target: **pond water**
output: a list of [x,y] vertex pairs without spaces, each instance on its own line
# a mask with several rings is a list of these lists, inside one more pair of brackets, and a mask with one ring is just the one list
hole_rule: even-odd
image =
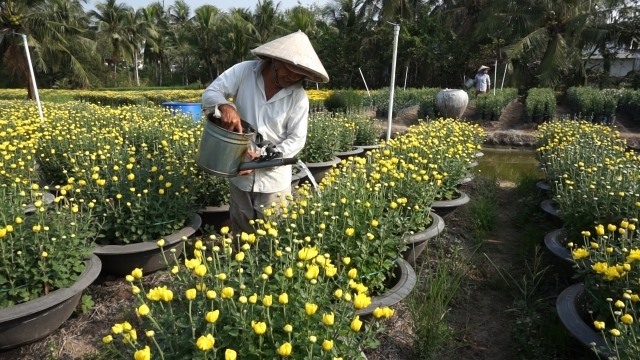
[[485,146],[480,151],[485,155],[477,159],[478,163],[476,169],[482,176],[491,177],[495,177],[500,180],[506,180],[518,183],[518,179],[525,175],[542,178],[543,174],[539,168],[539,163],[536,157],[536,152],[530,149],[505,147]]

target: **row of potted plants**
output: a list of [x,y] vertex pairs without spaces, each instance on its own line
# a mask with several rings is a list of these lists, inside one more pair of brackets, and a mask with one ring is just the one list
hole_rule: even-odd
[[[56,228],[41,216],[50,213],[62,225],[74,225],[85,229],[82,236],[74,234],[74,251],[83,255],[95,251],[97,243],[104,247],[123,244],[150,244],[168,258],[179,258],[181,247],[169,248],[169,234],[190,224],[193,231],[200,226],[193,219],[195,212],[214,197],[210,189],[224,186],[213,177],[204,175],[193,163],[202,125],[193,123],[189,117],[173,116],[163,108],[141,107],[103,107],[86,103],[45,104],[45,121],[41,123],[33,104],[17,101],[2,101],[0,106],[4,111],[2,121],[6,129],[3,149],[10,154],[3,163],[2,186],[13,190],[6,195],[21,202],[4,213],[4,236],[12,239],[21,246],[27,244],[18,229],[18,223],[31,225],[31,231],[45,236],[38,246],[28,248],[30,257],[20,258],[15,248],[3,250],[3,255],[17,261],[25,261],[23,268],[40,269],[51,259],[58,261],[50,268],[57,273],[43,275],[32,272],[15,272],[14,276],[32,276],[35,282],[52,290],[63,285],[51,282],[53,278],[65,279],[63,272],[72,269],[76,275],[86,267],[85,258],[69,256],[54,245],[64,238],[54,234]],[[481,142],[482,134],[474,134],[478,129],[468,128],[450,120],[424,128],[422,137],[410,141],[417,150],[401,156],[410,159],[416,157],[426,138],[443,136],[429,160],[438,161],[447,155],[467,165]],[[449,177],[462,172],[447,170],[454,162],[444,165],[429,163],[422,176],[431,178],[435,184],[450,184]],[[46,192],[41,190],[49,190],[53,199],[50,206],[43,205]],[[69,221],[65,211],[78,217],[78,221]],[[15,300],[8,300],[8,305],[27,300],[22,297]],[[24,219],[14,216],[17,210],[25,212]],[[187,233],[175,239],[181,245]],[[7,274],[14,266],[5,261]],[[33,296],[43,295],[44,291],[35,290]],[[14,197],[16,192],[25,198]],[[265,227],[265,234],[272,233]],[[72,280],[73,274],[65,277]]]
[[527,121],[532,122],[532,121],[539,122],[550,119],[555,116],[556,110],[556,102],[554,90],[551,88],[532,88],[528,90],[525,102]]
[[[404,237],[426,227],[430,222],[430,206],[442,188],[456,172],[446,173],[453,160],[444,165],[432,163],[432,159],[424,141],[431,138],[434,153],[446,154],[466,166],[472,161],[482,136],[479,128],[448,119],[414,126],[405,134],[362,156],[347,158],[327,173],[316,190],[307,185],[300,186],[295,196],[289,197],[265,210],[265,218],[255,221],[256,233],[230,236],[227,229],[195,243],[193,251],[185,262],[172,255],[168,260],[172,267],[171,278],[151,289],[145,289],[137,271],[128,276],[138,300],[133,308],[140,320],[139,324],[117,323],[104,338],[109,350],[127,356],[144,353],[159,355],[178,352],[192,358],[344,358],[354,359],[360,357],[360,347],[366,345],[385,324],[375,321],[393,315],[390,306],[408,294],[416,280],[413,272],[400,255],[407,247]],[[392,303],[379,300],[391,284],[399,281],[405,285],[394,290]],[[407,269],[402,274],[392,271],[399,267]],[[147,336],[138,336],[144,329]]]
[[492,121],[499,118],[503,110],[509,103],[517,98],[517,89],[513,88],[506,88],[495,91],[495,96],[493,90],[489,93],[476,97],[476,113],[479,114],[482,120],[487,120]]
[[[562,292],[558,302],[558,311],[562,320],[582,342],[601,356],[623,359],[636,359],[639,351],[637,334],[640,330],[637,325],[639,290],[637,285],[639,280],[637,257],[639,250],[637,223],[640,207],[638,199],[637,179],[640,174],[638,158],[634,152],[626,151],[625,143],[617,132],[607,127],[582,121],[556,121],[540,126],[541,142],[539,149],[540,160],[546,175],[564,227],[559,237],[557,229],[549,239],[557,237],[565,251],[564,259],[573,264],[573,276],[581,282]],[[586,324],[576,327],[571,324],[581,324],[571,315],[581,315]],[[574,305],[579,305],[588,311],[582,311]]]
[[606,89],[604,90],[593,87],[585,86],[579,87],[572,87],[567,90],[567,99],[573,113],[576,114],[582,114],[582,118],[594,121],[605,118],[612,119],[615,113],[620,95],[619,91],[612,89]]

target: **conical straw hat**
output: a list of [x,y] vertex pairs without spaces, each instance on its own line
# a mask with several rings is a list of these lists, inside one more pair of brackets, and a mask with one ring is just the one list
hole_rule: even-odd
[[277,59],[296,66],[305,71],[304,75],[311,81],[325,83],[329,81],[329,77],[306,34],[301,31],[293,33],[264,44],[252,50],[251,53],[257,56]]
[[487,69],[491,69],[487,66],[481,65],[478,71],[481,71]]

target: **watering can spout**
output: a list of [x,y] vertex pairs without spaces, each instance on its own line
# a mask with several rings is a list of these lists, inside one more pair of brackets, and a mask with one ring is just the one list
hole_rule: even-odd
[[252,161],[240,163],[238,169],[239,171],[260,169],[264,168],[281,166],[288,165],[292,165],[297,163],[297,158],[275,158],[277,159],[265,160],[261,160],[259,159]]

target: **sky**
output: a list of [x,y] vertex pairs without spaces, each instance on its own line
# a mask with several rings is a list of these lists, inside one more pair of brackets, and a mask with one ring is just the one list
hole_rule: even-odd
[[[232,8],[247,8],[254,10],[258,0],[187,0],[186,2],[190,7],[192,11],[201,6],[207,4],[213,5],[224,11],[228,11]],[[298,5],[299,4],[306,7],[313,4],[320,6],[322,6],[329,2],[328,0],[273,0],[274,4],[280,4],[278,9],[282,11]],[[162,3],[163,0],[117,0],[118,3],[125,3],[136,10],[142,7],[144,7],[156,1],[160,1]],[[87,3],[92,10],[97,2],[105,2],[98,0],[88,0]],[[174,4],[174,0],[164,0],[164,3],[166,7]]]

